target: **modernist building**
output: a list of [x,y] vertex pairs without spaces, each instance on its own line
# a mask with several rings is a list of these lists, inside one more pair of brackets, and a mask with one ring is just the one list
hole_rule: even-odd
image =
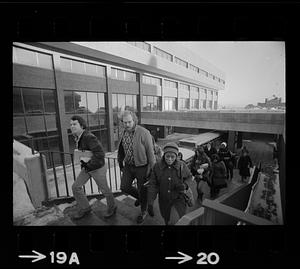
[[[138,113],[150,111],[164,111],[168,113],[175,111],[194,111],[199,114],[204,110],[216,110],[218,106],[218,99],[219,91],[225,88],[225,77],[223,72],[184,47],[172,42],[52,42],[20,43],[14,42],[13,47],[13,135],[15,139],[33,147],[37,151],[48,150],[71,152],[74,148],[74,142],[69,128],[70,118],[73,114],[78,114],[86,119],[89,130],[95,134],[101,141],[106,151],[114,151],[119,137],[118,112],[122,109],[132,109]],[[163,136],[166,126],[161,126]]]

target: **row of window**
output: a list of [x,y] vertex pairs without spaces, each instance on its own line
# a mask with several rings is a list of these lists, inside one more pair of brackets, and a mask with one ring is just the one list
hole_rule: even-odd
[[43,68],[48,69],[53,69],[53,67],[52,56],[50,55],[38,52],[20,48],[18,47],[13,47],[13,63],[21,64],[26,65]]
[[127,71],[115,68],[111,68],[111,78],[120,80],[133,81],[137,81],[137,73]]
[[103,66],[98,65],[80,61],[65,58],[61,57],[63,58],[60,58],[61,66],[61,70],[65,72],[69,72],[74,73],[87,75],[101,77],[105,77],[105,67]]
[[[187,62],[175,56],[174,57],[174,62],[177,64],[190,69],[196,72],[219,82],[225,85],[225,81],[214,75],[207,72],[208,71],[203,70],[198,67]],[[173,55],[162,50],[156,47],[153,47],[153,52],[154,54],[163,58],[171,62],[173,61]],[[145,42],[126,42],[128,43],[135,46],[140,48],[149,52],[151,52],[151,45]]]
[[139,48],[149,52],[151,52],[151,45],[145,42],[126,42],[128,43]]
[[173,60],[173,56],[171,54],[164,51],[156,47],[153,47],[153,52],[154,54],[163,58],[167,60],[172,62]]

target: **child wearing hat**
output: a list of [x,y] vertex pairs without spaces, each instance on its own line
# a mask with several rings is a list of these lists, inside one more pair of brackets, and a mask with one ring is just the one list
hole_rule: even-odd
[[160,212],[165,221],[165,225],[174,225],[186,212],[186,203],[184,197],[184,191],[187,190],[192,181],[192,175],[189,169],[185,163],[177,158],[179,150],[177,144],[173,142],[170,142],[165,145],[163,149],[164,154],[161,160],[154,165],[150,178],[148,186],[148,204],[153,205],[158,193],[158,200]]

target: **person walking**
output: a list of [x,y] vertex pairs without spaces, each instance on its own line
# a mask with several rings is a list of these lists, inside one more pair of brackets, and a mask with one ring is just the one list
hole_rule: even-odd
[[225,164],[220,158],[218,155],[219,154],[216,154],[212,155],[212,163],[211,182],[211,198],[214,198],[219,192],[221,188],[227,187],[226,178],[227,180],[226,168]]
[[241,182],[243,182],[247,180],[247,179],[250,175],[250,167],[252,167],[252,161],[249,155],[249,153],[247,149],[245,148],[243,148],[241,154],[241,155],[238,161],[238,165],[239,173],[241,177]]
[[70,126],[71,131],[75,138],[76,145],[76,149],[85,151],[86,150],[91,151],[92,155],[89,161],[85,161],[81,160],[81,170],[78,176],[72,186],[73,195],[77,203],[79,208],[73,217],[74,219],[78,219],[82,218],[91,212],[91,207],[83,189],[84,184],[88,181],[91,176],[94,179],[99,189],[105,197],[107,202],[107,210],[104,216],[107,218],[113,216],[116,212],[117,208],[114,197],[110,188],[108,185],[106,175],[107,169],[104,158],[105,154],[101,142],[97,139],[95,135],[90,132],[86,130],[86,123],[84,119],[79,116],[75,115],[71,117]]
[[213,154],[217,154],[217,151],[213,144],[213,143],[210,142],[208,143],[207,144],[204,149],[205,149],[205,152],[207,156],[211,159]]
[[158,200],[160,213],[164,220],[166,225],[174,225],[186,212],[187,205],[184,196],[184,192],[191,186],[192,180],[192,175],[186,164],[182,161],[178,160],[178,148],[177,144],[173,142],[168,142],[163,149],[164,154],[161,160],[154,165],[150,178],[148,186],[148,201],[149,205],[153,205],[158,193]]
[[[141,212],[137,219],[137,223],[140,224],[145,220],[148,210],[149,216],[154,216],[153,208],[151,205],[147,207],[147,187],[144,185],[150,175],[151,170],[155,163],[155,158],[151,133],[142,126],[137,125],[137,118],[134,112],[125,110],[121,115],[122,122],[124,125],[124,131],[120,140],[118,148],[118,160],[119,166],[122,172],[121,183],[121,190],[126,193],[136,198],[135,206],[141,206]],[[136,177],[137,181],[137,188],[131,185]]]
[[234,155],[228,148],[226,143],[224,142],[222,142],[219,149],[218,154],[220,158],[220,160],[224,161],[226,167],[227,173],[227,177],[228,181],[231,181],[233,177],[234,159]]
[[[201,146],[200,146],[196,148],[194,157],[191,164],[191,171],[197,184],[197,188],[198,198],[200,200],[202,200],[203,196],[203,187],[206,187],[207,190],[207,185],[210,185],[209,178],[210,180],[211,165],[211,161],[209,157],[206,154],[203,147]],[[205,182],[208,184],[204,184]]]

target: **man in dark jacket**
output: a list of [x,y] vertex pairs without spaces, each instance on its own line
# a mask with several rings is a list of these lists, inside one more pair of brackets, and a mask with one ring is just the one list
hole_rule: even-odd
[[93,177],[99,189],[103,194],[106,197],[108,209],[104,217],[110,217],[116,213],[117,206],[115,204],[115,200],[111,191],[108,185],[106,176],[107,168],[105,164],[105,154],[102,146],[100,141],[96,137],[96,136],[86,130],[86,124],[83,118],[76,115],[72,116],[70,124],[72,133],[74,135],[77,149],[83,151],[91,151],[92,155],[89,161],[85,161],[81,160],[81,170],[77,178],[73,184],[72,189],[74,197],[78,205],[79,209],[73,217],[75,219],[79,219],[91,212],[91,207],[82,187],[88,181],[90,177]]
[[[119,166],[122,172],[121,183],[121,190],[137,199],[135,203],[136,206],[141,205],[141,213],[136,220],[138,224],[142,223],[145,219],[147,215],[147,208],[150,216],[154,216],[153,207],[147,205],[147,187],[144,185],[150,175],[151,170],[155,163],[155,158],[152,137],[149,131],[141,126],[137,125],[137,117],[132,111],[123,111],[121,116],[122,122],[124,125],[124,131],[118,147],[118,158]],[[138,188],[132,186],[133,181],[136,177]]]
[[211,160],[213,155],[218,153],[217,152],[217,151],[213,144],[209,142],[205,147],[205,152],[210,159]]

